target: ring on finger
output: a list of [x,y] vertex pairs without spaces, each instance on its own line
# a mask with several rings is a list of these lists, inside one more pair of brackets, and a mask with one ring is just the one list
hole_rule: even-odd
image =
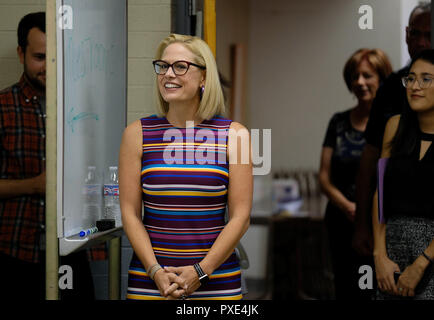
[[183,293],[180,297],[181,300],[186,300],[187,298],[188,297],[184,294]]

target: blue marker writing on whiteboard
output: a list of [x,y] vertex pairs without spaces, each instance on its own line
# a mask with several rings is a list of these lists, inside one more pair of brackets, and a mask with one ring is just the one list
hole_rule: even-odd
[[84,230],[80,231],[79,235],[81,236],[79,237],[83,237],[87,235],[90,235],[94,233],[98,232],[98,228],[96,227],[94,227],[87,230]]

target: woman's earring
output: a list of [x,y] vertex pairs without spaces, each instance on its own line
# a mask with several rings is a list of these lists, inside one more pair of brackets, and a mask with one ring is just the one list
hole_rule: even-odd
[[205,90],[205,88],[203,84],[200,89],[200,97],[201,99]]

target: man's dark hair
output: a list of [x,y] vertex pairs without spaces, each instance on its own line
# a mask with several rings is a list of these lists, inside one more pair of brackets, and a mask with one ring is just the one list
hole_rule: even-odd
[[18,26],[18,44],[22,49],[24,53],[28,44],[27,38],[30,30],[35,27],[41,31],[45,33],[45,12],[37,12],[28,14],[21,19]]
[[419,4],[413,8],[413,9],[410,14],[409,19],[409,26],[411,22],[415,13],[419,10],[422,11],[418,14],[423,13],[430,13],[431,11],[431,3],[429,2],[419,2]]

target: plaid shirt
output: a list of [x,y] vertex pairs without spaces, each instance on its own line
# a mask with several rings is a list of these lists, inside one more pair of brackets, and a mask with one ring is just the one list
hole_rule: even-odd
[[[15,85],[0,91],[0,179],[25,179],[37,176],[44,171],[45,149],[45,117],[37,93],[29,84],[23,74],[20,81]],[[34,263],[39,262],[40,252],[40,236],[44,233],[45,225],[45,195],[24,195],[13,198],[0,199],[0,251],[19,259]]]
[[[0,179],[24,179],[34,177],[44,172],[45,152],[45,115],[36,92],[29,84],[23,74],[18,83],[10,87],[0,91]],[[21,260],[36,263],[40,262],[41,236],[45,235],[45,195],[32,195],[6,199],[0,199],[0,252],[10,255]],[[103,260],[107,258],[107,248],[105,242],[88,249],[88,260]]]

